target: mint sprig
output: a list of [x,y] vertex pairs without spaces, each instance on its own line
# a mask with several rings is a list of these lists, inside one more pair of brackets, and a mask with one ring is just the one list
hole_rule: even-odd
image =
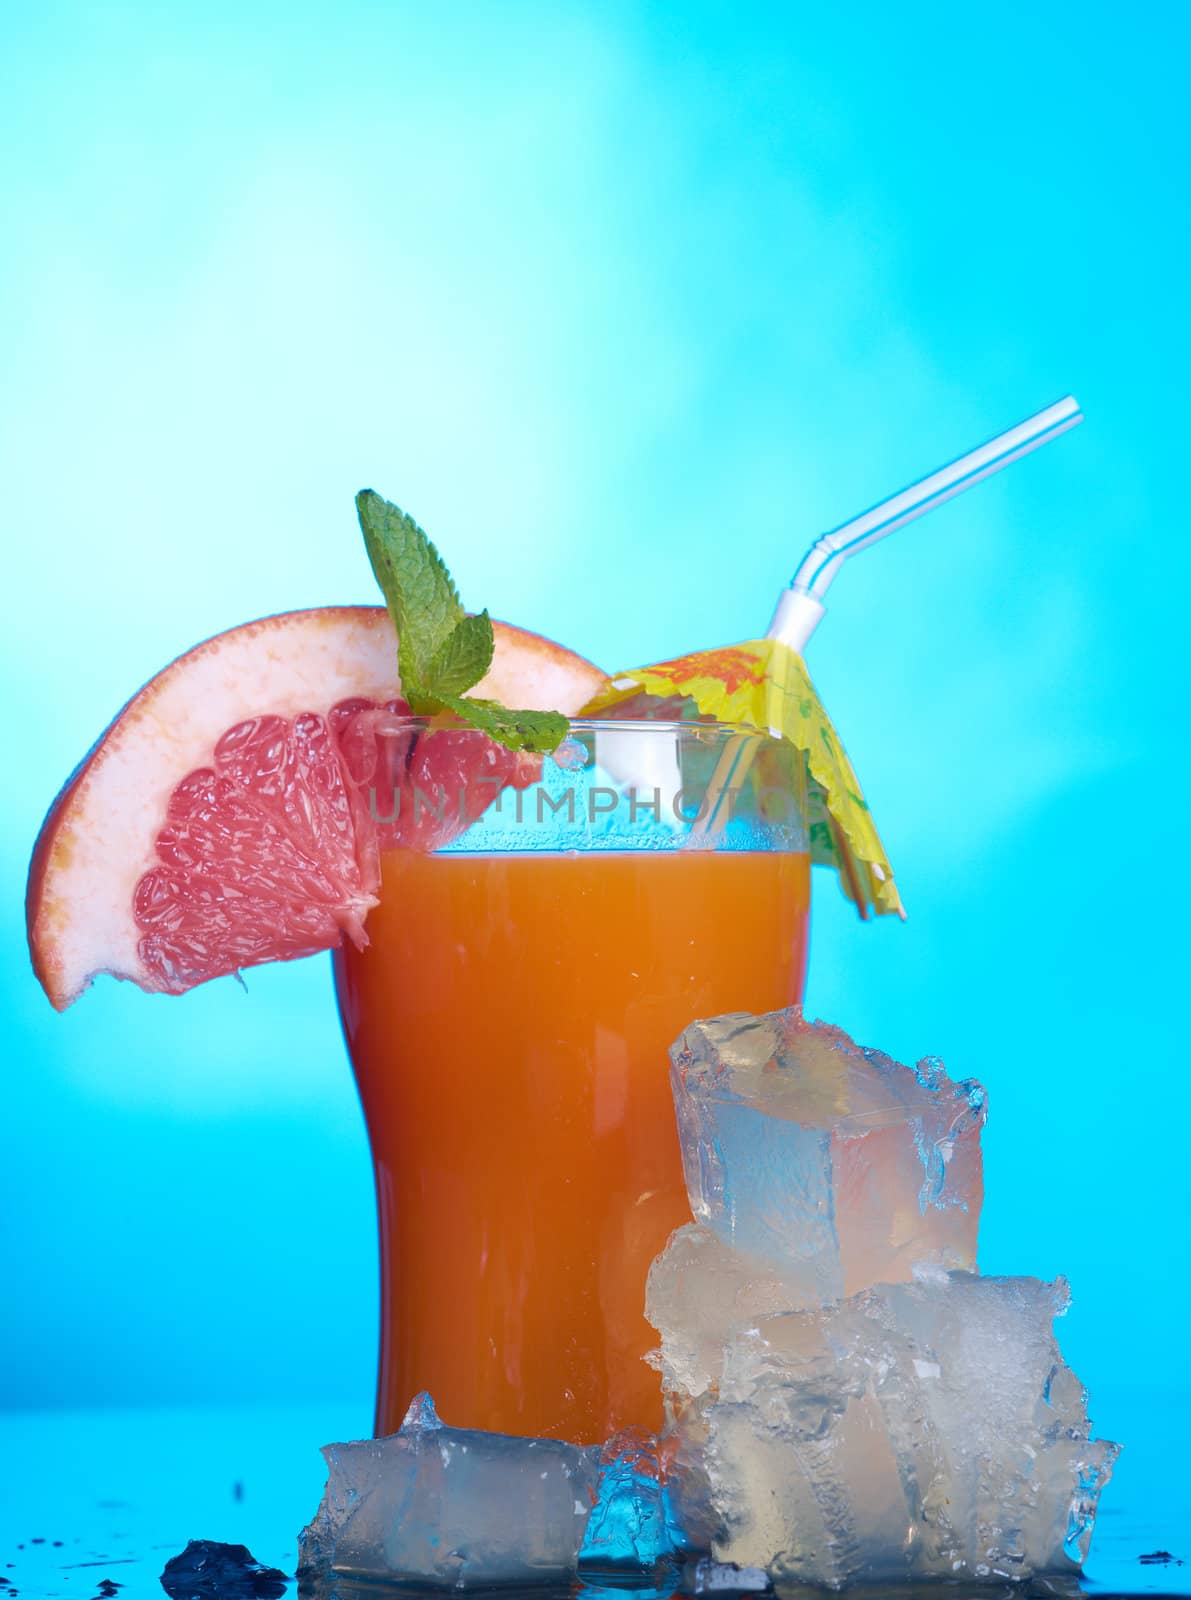
[[356,496],[357,510],[373,572],[384,595],[396,629],[398,641],[398,666],[406,698],[413,704],[412,695],[429,683],[430,661],[465,615],[456,587],[430,539],[414,520],[368,488]]
[[568,719],[560,713],[510,709],[490,700],[467,697],[466,691],[481,681],[491,667],[494,651],[494,633],[488,613],[466,614],[450,574],[430,539],[414,520],[370,489],[357,493],[356,506],[370,562],[394,622],[398,640],[398,663],[403,695],[416,715],[433,715],[447,710],[509,749],[546,753],[557,748],[568,733]]

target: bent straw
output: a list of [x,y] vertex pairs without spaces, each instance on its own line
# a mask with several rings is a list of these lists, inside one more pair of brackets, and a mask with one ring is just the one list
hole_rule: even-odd
[[1069,395],[823,535],[813,543],[797,569],[789,587],[781,595],[767,633],[800,653],[824,614],[823,597],[846,559],[1080,423],[1083,419],[1078,402]]
[[[1069,395],[821,536],[813,543],[797,569],[789,587],[781,593],[767,635],[800,653],[826,612],[822,599],[846,559],[1080,423],[1084,418],[1075,397]],[[708,831],[721,827],[726,819],[724,803],[734,779],[740,784],[746,775],[756,749],[755,735],[743,735],[729,742],[710,780],[706,801]]]

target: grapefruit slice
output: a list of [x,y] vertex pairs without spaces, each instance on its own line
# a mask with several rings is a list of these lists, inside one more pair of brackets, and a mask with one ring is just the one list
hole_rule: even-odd
[[[364,921],[378,894],[377,842],[430,847],[443,836],[423,827],[412,834],[397,821],[378,830],[364,795],[375,774],[376,720],[402,711],[394,630],[381,607],[338,607],[285,613],[237,627],[194,648],[160,672],[125,706],[66,784],[48,813],[32,854],[27,895],[27,927],[34,970],[55,1008],[64,1009],[101,973],[133,981],[146,990],[173,993],[249,965],[304,955],[338,945],[345,935],[364,943]],[[575,713],[605,680],[596,667],[542,636],[497,622],[491,671],[473,692],[511,705]],[[480,760],[504,782],[524,780],[521,757],[485,744]],[[417,779],[428,788],[433,778],[423,753]]]

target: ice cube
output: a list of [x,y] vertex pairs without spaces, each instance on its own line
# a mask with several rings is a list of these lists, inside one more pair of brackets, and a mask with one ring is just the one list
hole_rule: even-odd
[[772,1264],[757,1260],[733,1249],[708,1227],[695,1223],[676,1229],[650,1269],[646,1289],[646,1317],[661,1334],[661,1347],[647,1358],[660,1370],[667,1401],[700,1395],[719,1385],[725,1346],[733,1333],[755,1324],[759,1318],[798,1308],[804,1302],[798,1278],[788,1279]]
[[299,1576],[309,1585],[336,1578],[391,1584],[459,1588],[566,1583],[577,1574],[639,1579],[657,1574],[675,1559],[674,1533],[661,1481],[656,1438],[632,1429],[618,1434],[602,1448],[447,1427],[438,1417],[429,1394],[414,1400],[398,1433],[382,1439],[326,1446],[329,1479],[316,1517],[299,1537]]
[[588,1522],[577,1566],[587,1580],[602,1576],[655,1574],[674,1558],[674,1542],[661,1480],[657,1439],[639,1430],[629,1429],[616,1434],[602,1449],[597,1500]]
[[800,1306],[820,1306],[877,1282],[907,1281],[916,1262],[934,1262],[949,1268],[974,1268],[982,1188],[980,1133],[986,1115],[984,1090],[974,1080],[952,1083],[937,1060],[928,1057],[911,1068],[853,1042],[841,1029],[804,1021],[799,1007],[758,1016],[734,1014],[690,1025],[671,1050],[673,1088],[688,1192],[695,1217],[732,1248],[777,1268]]
[[1084,1392],[1062,1359],[1050,1324],[1067,1303],[1066,1286],[1025,1278],[989,1278],[925,1267],[911,1283],[880,1284],[832,1306],[765,1318],[729,1339],[718,1397],[710,1392],[692,1403],[674,1424],[677,1453],[685,1452],[686,1474],[677,1480],[680,1518],[710,1528],[711,1552],[717,1560],[766,1569],[779,1581],[839,1588],[854,1583],[938,1578],[997,1581],[1076,1569],[1086,1551],[1099,1490],[1109,1477],[1118,1447],[1091,1439]]
[[769,1575],[761,1569],[740,1568],[731,1564],[717,1563],[705,1557],[695,1563],[689,1579],[689,1589],[694,1596],[710,1595],[733,1596],[767,1592],[770,1587]]
[[420,1395],[412,1404],[399,1432],[381,1439],[331,1445],[323,1451],[330,1472],[319,1511],[300,1537],[299,1576],[315,1580],[335,1577],[456,1588],[565,1582],[574,1576],[600,1482],[600,1450],[547,1439],[522,1438],[448,1427],[439,1421],[429,1395]]

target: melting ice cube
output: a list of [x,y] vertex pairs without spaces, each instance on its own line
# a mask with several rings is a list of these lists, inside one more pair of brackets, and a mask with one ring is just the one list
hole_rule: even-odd
[[412,1404],[399,1432],[381,1439],[326,1446],[329,1479],[317,1515],[300,1537],[299,1575],[308,1579],[340,1577],[455,1588],[565,1581],[574,1575],[600,1478],[600,1449],[447,1427],[439,1421],[429,1395],[420,1395]]
[[794,1307],[822,1305],[874,1283],[907,1280],[916,1262],[934,1262],[949,1268],[974,1267],[982,1188],[980,1130],[985,1119],[985,1092],[975,1081],[951,1082],[938,1061],[928,1058],[911,1069],[874,1050],[858,1047],[841,1029],[805,1022],[798,1007],[759,1016],[737,1014],[692,1024],[672,1049],[672,1081],[687,1185],[694,1215],[731,1248],[779,1270]]
[[716,1559],[767,1569],[778,1580],[837,1588],[856,1582],[950,1578],[996,1581],[1073,1569],[1086,1552],[1097,1496],[1111,1469],[1118,1447],[1090,1439],[1085,1393],[1061,1358],[1050,1323],[1067,1304],[1066,1286],[1025,1278],[989,1278],[925,1268],[911,1284],[881,1284],[829,1307],[766,1318],[732,1338],[725,1351],[720,1393],[699,1399],[679,1418],[675,1432],[689,1443],[682,1515],[709,1530]]
[[299,1576],[308,1586],[332,1579],[465,1589],[566,1583],[577,1574],[651,1575],[674,1557],[672,1532],[660,1483],[656,1439],[633,1432],[621,1433],[601,1448],[447,1427],[439,1420],[429,1394],[414,1400],[399,1432],[386,1438],[327,1446],[323,1451],[330,1473],[318,1513],[300,1537]]

